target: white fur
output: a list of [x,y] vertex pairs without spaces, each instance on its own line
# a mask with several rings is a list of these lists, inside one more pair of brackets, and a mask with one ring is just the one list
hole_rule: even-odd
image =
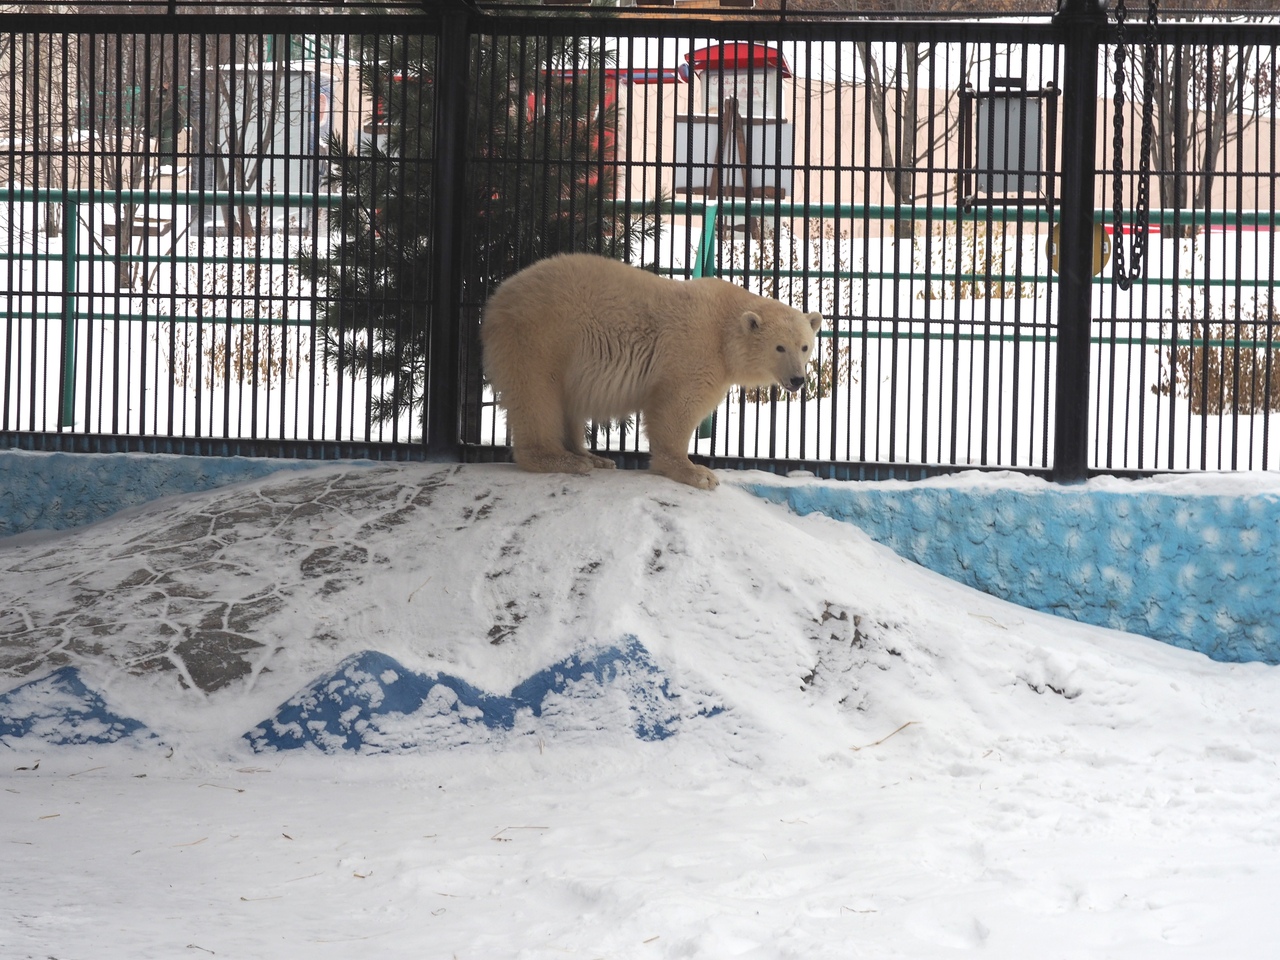
[[798,387],[812,358],[821,317],[754,294],[717,278],[675,281],[600,256],[569,254],[542,260],[511,277],[496,290],[486,307],[481,332],[487,376],[508,413],[517,464],[532,471],[585,473],[614,463],[585,451],[585,422],[621,418],[640,411],[649,440],[654,471],[693,486],[712,488],[717,482],[712,472],[691,462],[687,455],[690,435],[733,385]]

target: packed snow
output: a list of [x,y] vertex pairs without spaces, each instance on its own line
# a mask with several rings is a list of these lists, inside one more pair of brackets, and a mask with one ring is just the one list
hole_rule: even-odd
[[1143,638],[1053,618],[985,596],[901,559],[852,526],[818,516],[799,517],[738,487],[750,478],[725,472],[719,491],[695,491],[643,473],[535,477],[506,466],[323,467],[153,504],[77,531],[0,540],[0,904],[0,957],[112,960],[147,958],[938,958],[974,951],[1005,958],[1273,957],[1280,889],[1280,673],[1261,664],[1224,664]]

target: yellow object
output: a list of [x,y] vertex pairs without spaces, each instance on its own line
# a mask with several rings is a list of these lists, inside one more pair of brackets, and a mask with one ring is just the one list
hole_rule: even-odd
[[[1101,223],[1095,223],[1094,227],[1092,269],[1094,276],[1099,275],[1111,258],[1111,238]],[[1046,252],[1053,272],[1059,272],[1059,237],[1060,225],[1054,224],[1050,238],[1046,244]]]

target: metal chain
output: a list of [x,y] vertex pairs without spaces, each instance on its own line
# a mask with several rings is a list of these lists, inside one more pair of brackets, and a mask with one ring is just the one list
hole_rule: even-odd
[[1124,0],[1116,0],[1116,16],[1115,85],[1113,127],[1113,230],[1114,282],[1123,290],[1129,290],[1134,280],[1141,276],[1148,238],[1150,179],[1150,158],[1154,134],[1154,77],[1156,64],[1157,0],[1149,0],[1146,37],[1144,42],[1142,120],[1137,193],[1132,230],[1132,267],[1126,271],[1122,224],[1123,220],[1124,65],[1128,52],[1125,36],[1126,9]]

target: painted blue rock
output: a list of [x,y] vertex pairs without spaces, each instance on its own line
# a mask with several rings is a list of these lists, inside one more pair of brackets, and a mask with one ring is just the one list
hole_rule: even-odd
[[[667,679],[639,642],[632,637],[625,646],[613,646],[566,658],[521,682],[507,695],[491,695],[448,673],[429,675],[412,672],[388,655],[370,651],[352,657],[283,705],[277,713],[244,736],[258,752],[313,746],[323,751],[388,752],[486,742],[511,733],[529,732],[530,718],[542,718],[542,729],[573,731],[610,729],[624,724],[641,740],[661,740],[673,735],[681,717],[678,700]],[[714,706],[697,711],[702,715],[713,715],[721,710]]]
[[113,713],[99,694],[84,684],[75,668],[65,667],[52,674],[24,684],[0,696],[0,743],[29,738],[53,745],[106,744],[128,739],[155,739],[142,722]]

